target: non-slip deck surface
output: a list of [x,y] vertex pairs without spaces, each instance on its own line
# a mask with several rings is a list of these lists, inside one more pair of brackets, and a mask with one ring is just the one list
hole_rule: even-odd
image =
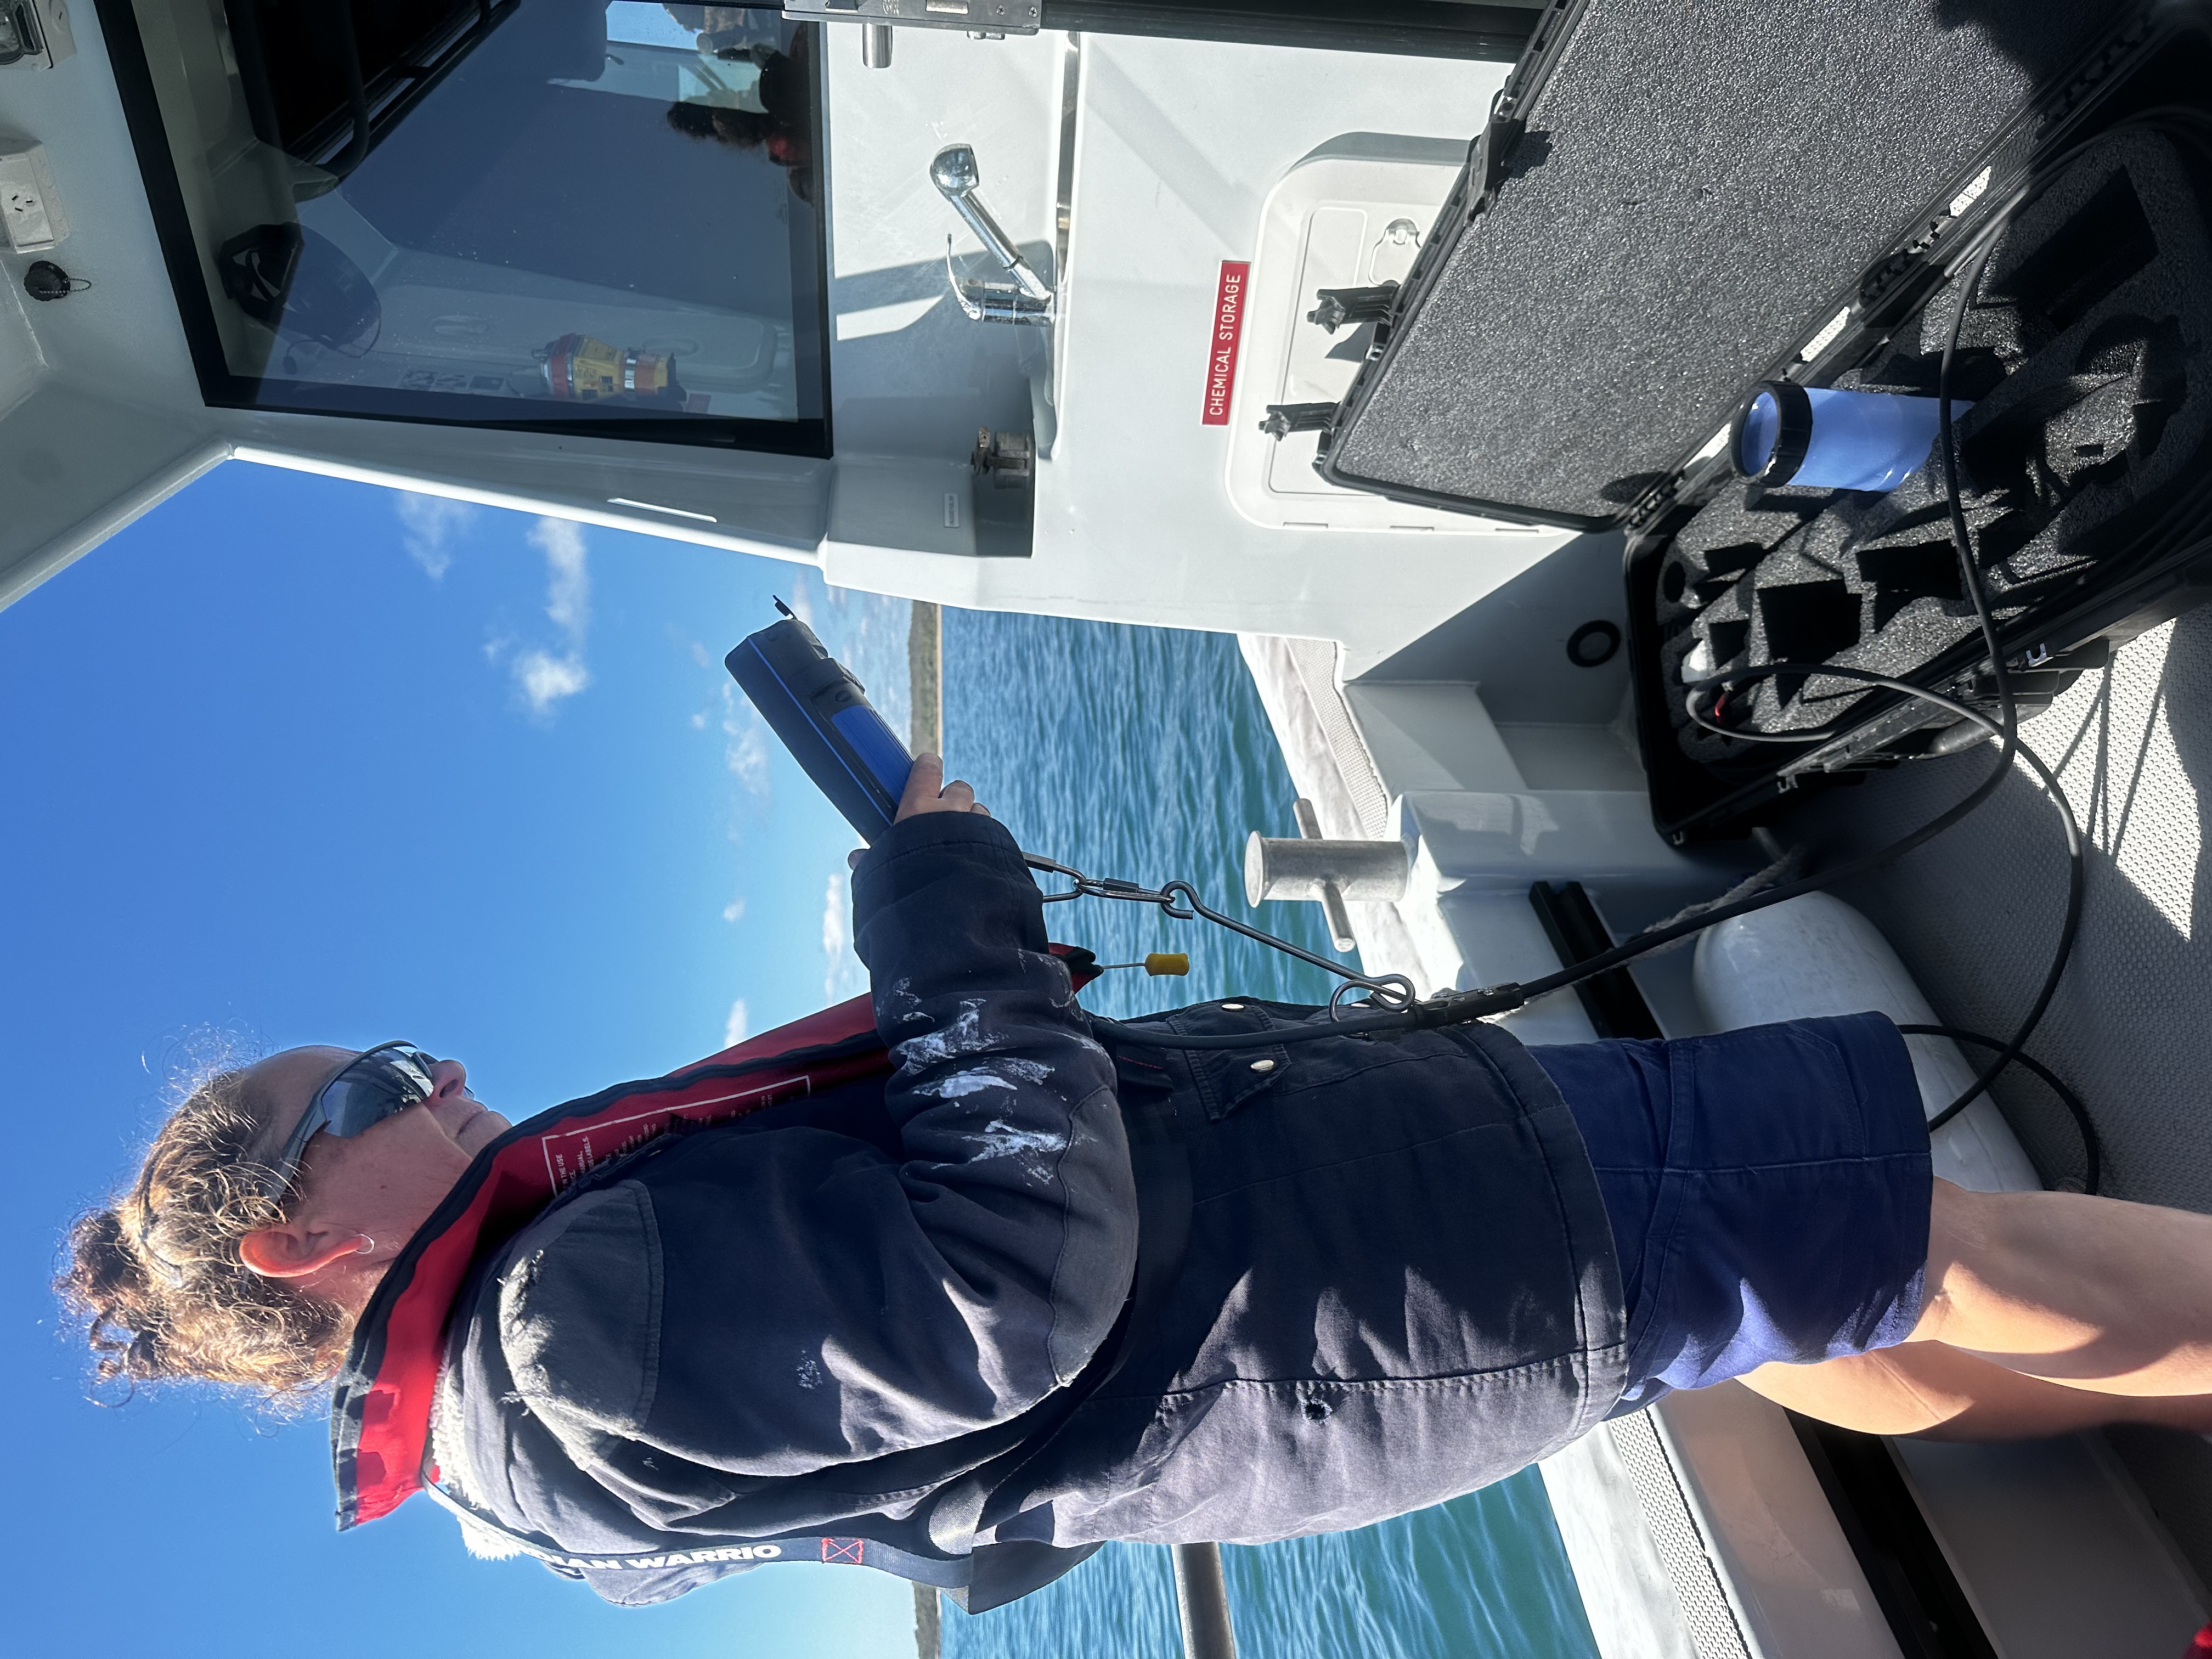
[[[2202,801],[2212,794],[2212,606],[2126,646],[2108,673],[2089,675],[2024,730],[2024,740],[2060,773],[2092,842],[2086,917],[2073,964],[2030,1050],[2081,1094],[2101,1131],[2109,1194],[2212,1213],[2212,883],[2201,821]],[[2007,1036],[2035,993],[2059,924],[2065,860],[2053,813],[2023,773],[1966,822],[1890,868],[1843,890],[1894,944],[1944,1021]],[[1913,763],[1857,788],[1811,798],[1779,828],[1834,860],[1890,841],[1958,799],[1984,775],[1995,753],[1986,746],[1948,760]],[[2133,1472],[2203,1576],[2212,1579],[2212,1448],[2192,1437],[2135,1430],[2113,1437]],[[2001,1105],[2047,1177],[2080,1174],[2078,1144],[2067,1119],[2039,1084],[2015,1073],[1996,1089]]]
[[2066,0],[1820,0],[1782,12],[1749,0],[1592,0],[1555,71],[1535,100],[1507,184],[1452,251],[1437,286],[1404,331],[1370,403],[1336,441],[1333,459],[1348,473],[1378,482],[1593,518],[1612,515],[1704,443],[1768,362],[1822,319],[1822,310],[2029,98],[2124,11]]

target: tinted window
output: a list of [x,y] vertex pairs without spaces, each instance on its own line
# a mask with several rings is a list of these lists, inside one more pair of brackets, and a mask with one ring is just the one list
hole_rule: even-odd
[[582,0],[225,0],[229,75],[240,161],[188,155],[160,69],[152,75],[179,165],[185,188],[218,350],[217,402],[495,424],[619,425],[626,434],[805,449],[818,447],[825,404],[814,30],[782,24],[775,10]]

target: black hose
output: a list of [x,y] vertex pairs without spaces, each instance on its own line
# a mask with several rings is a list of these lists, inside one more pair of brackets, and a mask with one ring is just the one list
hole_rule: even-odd
[[[2033,750],[2019,747],[2016,741],[2008,745],[2012,757],[2027,763],[2059,813],[2068,848],[2068,896],[2059,937],[2037,998],[2010,1044],[2002,1045],[1999,1058],[1978,1074],[1975,1085],[1929,1121],[1930,1132],[1948,1123],[1975,1099],[2021,1052],[2051,1001],[2077,937],[2084,906],[2086,885],[2085,854],[2079,823],[2056,775]],[[1782,663],[1773,664],[1693,682],[1686,700],[1686,713],[1694,724],[1726,736],[1738,736],[1698,714],[1698,693],[1709,686],[1792,672],[1820,673],[1908,694],[2002,736],[1998,725],[1989,714],[1960,701],[1893,678],[1841,665]],[[1966,800],[1975,805],[1986,799],[2010,769],[2005,753],[2001,750],[1997,765]],[[1756,741],[1818,741],[1826,732],[1784,739],[1760,733]],[[1819,878],[1823,882],[1842,878],[1833,874]]]
[[[1960,822],[1990,796],[2011,770],[2006,760],[1964,799],[1899,840],[1825,872],[1786,883],[1668,925],[1649,929],[1603,952],[1537,980],[1437,996],[1401,1011],[1346,1015],[1324,1022],[1237,1033],[1188,1034],[1092,1016],[1092,1025],[1116,1041],[1152,1048],[1194,1050],[1232,1050],[1308,1042],[1332,1036],[1401,1032],[1462,1024],[1518,1008],[1528,1001],[1620,966],[1656,947],[1719,923],[1867,873],[1906,854]],[[1956,701],[1895,681],[1888,684],[1987,725],[1990,717]],[[1772,673],[1805,672],[1807,664],[1765,665],[1717,678],[1729,681]],[[2078,922],[2080,884],[2078,879],[2069,886],[2069,924]],[[2078,834],[2069,809],[2064,812],[2078,871]],[[1948,1111],[1944,1122],[1985,1085],[1985,1079]],[[1845,678],[1887,679],[1852,669],[1842,672]],[[2061,942],[2070,948],[2072,926]]]
[[[1410,1031],[1463,1023],[1512,1010],[1538,997],[1624,964],[1649,951],[1711,926],[1854,878],[1895,860],[1956,824],[1986,800],[2011,770],[2008,757],[1966,797],[1895,842],[1817,875],[1785,884],[1665,926],[1647,930],[1604,952],[1538,980],[1438,996],[1402,1011],[1346,1015],[1329,1021],[1239,1033],[1188,1034],[1094,1017],[1091,1022],[1103,1034],[1131,1045],[1188,1050],[1237,1050],[1308,1042],[1332,1036]],[[1694,691],[1715,684],[1784,672],[1838,672],[1844,678],[1881,682],[1987,726],[1990,717],[1949,697],[1861,671],[1798,664],[1764,665],[1699,682]],[[2071,848],[2079,848],[2069,809],[2065,811]],[[2080,891],[2076,884],[2069,918],[2078,918]]]
[[[1975,711],[1909,684],[1825,665],[1815,671],[1902,690],[1972,719],[2000,735],[2002,753],[1992,774],[1968,799],[1976,805],[1987,799],[2016,755],[2027,758],[2060,811],[2069,842],[2068,899],[2059,938],[2036,999],[2013,1036],[1967,1091],[1929,1121],[1931,1133],[1953,1120],[2016,1060],[2033,1066],[2061,1091],[2091,1147],[2091,1169],[2098,1168],[2093,1128],[2081,1105],[2024,1053],[2025,1046],[2049,1008],[2076,941],[2084,903],[2085,869],[2079,826],[2055,778],[2039,758],[2018,745],[2018,718],[2010,678],[1964,511],[1954,422],[1954,363],[1966,317],[2000,242],[1997,231],[2090,149],[2125,128],[2190,129],[2201,142],[2212,129],[2203,112],[2181,106],[2149,110],[2074,144],[2047,161],[1993,209],[1987,239],[1964,274],[1946,336],[1937,377],[1938,434],[1936,449],[1941,461],[1949,531],[1966,593],[1973,606],[1999,702],[1998,726]],[[1729,731],[1698,716],[1693,688],[1687,713],[1694,723],[1722,735],[1752,741],[1812,741],[1825,734],[1749,734]],[[1969,1034],[1966,1040],[2000,1046]]]

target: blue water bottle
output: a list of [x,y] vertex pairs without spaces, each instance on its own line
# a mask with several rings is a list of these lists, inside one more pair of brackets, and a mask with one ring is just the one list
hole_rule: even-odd
[[[1735,416],[1730,433],[1730,453],[1741,475],[1758,484],[1887,492],[1926,462],[1939,430],[1937,398],[1834,389],[1808,389],[1784,380],[1762,383]],[[1972,406],[1954,399],[1954,416]]]

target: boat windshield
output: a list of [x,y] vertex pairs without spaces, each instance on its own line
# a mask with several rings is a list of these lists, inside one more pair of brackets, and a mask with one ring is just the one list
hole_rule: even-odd
[[814,26],[786,25],[776,9],[595,0],[222,0],[219,8],[135,0],[147,94],[177,170],[169,253],[210,403],[505,427],[528,426],[826,454],[819,110]]

